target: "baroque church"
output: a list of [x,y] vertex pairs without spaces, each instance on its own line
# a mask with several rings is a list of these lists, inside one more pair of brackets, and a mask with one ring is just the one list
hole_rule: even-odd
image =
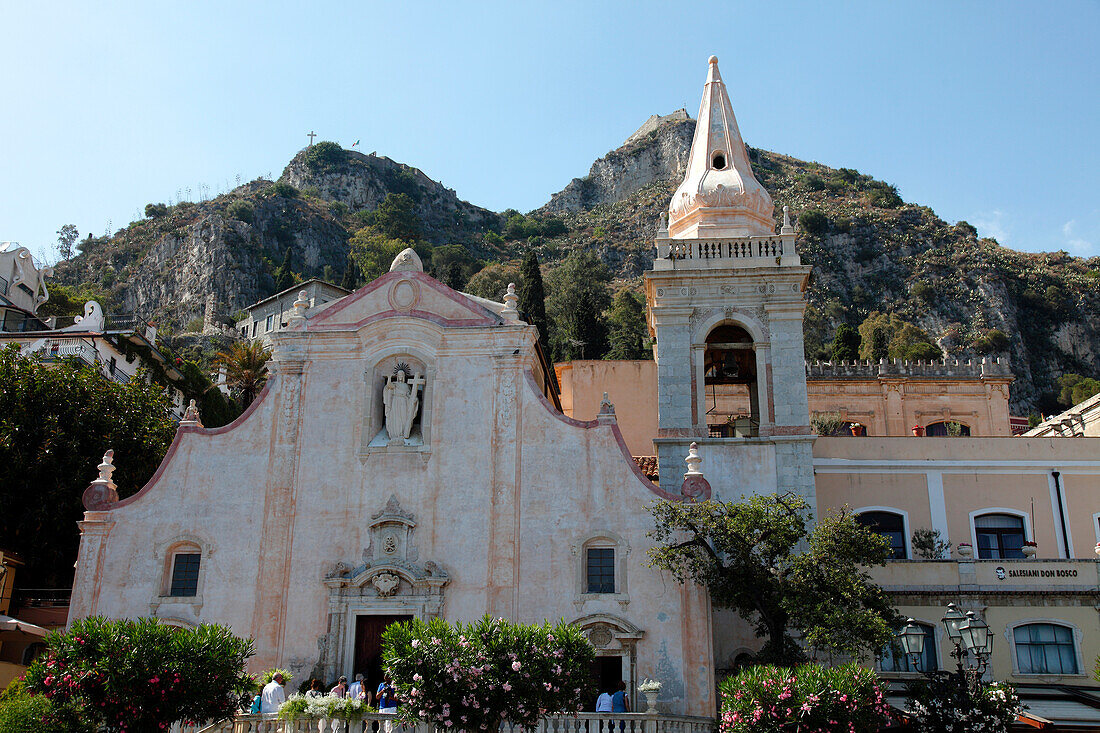
[[[780,218],[753,172],[716,59],[711,56],[689,162],[656,237],[654,266],[645,276],[648,325],[655,342],[656,390],[611,370],[587,388],[600,396],[592,414],[579,415],[580,393],[560,393],[533,326],[521,320],[512,286],[499,303],[457,292],[428,276],[413,249],[398,254],[388,273],[349,295],[314,307],[300,297],[287,328],[271,334],[271,379],[250,409],[229,426],[207,430],[189,413],[155,476],[134,496],[118,501],[109,456],[87,492],[70,619],[96,614],[118,617],[154,616],[174,624],[223,623],[257,641],[253,668],[288,667],[296,677],[379,676],[380,631],[392,621],[413,617],[471,621],[487,613],[524,622],[564,619],[580,626],[597,649],[601,680],[662,680],[661,707],[668,713],[712,714],[716,675],[760,647],[749,626],[729,611],[712,608],[707,592],[647,566],[649,506],[659,499],[737,498],[749,492],[795,492],[819,512],[844,506],[871,517],[891,540],[895,560],[874,572],[905,614],[929,629],[931,665],[949,665],[949,649],[936,627],[947,601],[981,611],[1000,641],[993,674],[1022,683],[1083,683],[1100,637],[1095,596],[1100,508],[1093,488],[1100,472],[1092,437],[1068,441],[1004,437],[817,437],[810,426],[802,321],[810,267],[801,263],[786,206]],[[633,457],[614,405],[654,403],[653,428],[644,438],[654,469]],[[745,424],[735,432],[714,431],[709,415],[719,396],[743,403]],[[910,537],[919,527],[937,530],[956,549],[937,557],[917,557]],[[1040,626],[1070,650],[1056,665],[1030,655]],[[888,656],[875,665],[902,678],[915,670]],[[1019,553],[1028,542],[1041,548],[1037,559]]]

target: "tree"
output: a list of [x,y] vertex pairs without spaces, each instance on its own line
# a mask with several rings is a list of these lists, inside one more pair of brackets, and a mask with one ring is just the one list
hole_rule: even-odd
[[499,263],[492,263],[478,272],[467,282],[466,289],[467,293],[490,300],[501,302],[506,291],[508,283],[514,283],[520,280],[520,273],[515,267]]
[[646,339],[648,334],[645,317],[645,307],[644,298],[624,287],[616,294],[608,316],[610,349],[605,358],[610,359],[652,359],[652,353],[646,347]]
[[388,193],[385,198],[374,211],[362,213],[360,217],[365,225],[374,227],[378,233],[387,238],[399,240],[409,245],[419,240],[421,235],[420,223],[414,209],[414,201],[405,193]]
[[847,324],[841,324],[837,329],[831,346],[831,357],[833,361],[855,360],[859,358],[861,339],[859,332]]
[[800,214],[798,218],[798,222],[804,232],[811,235],[821,234],[828,230],[828,218],[820,210],[814,209],[808,209]]
[[71,258],[74,245],[79,237],[79,233],[75,225],[67,224],[61,227],[58,231],[58,244],[57,246],[60,257],[64,260]]
[[895,314],[887,314],[873,310],[858,328],[861,339],[859,358],[877,361],[883,358],[894,358],[906,360],[925,360],[942,358],[942,352],[922,329],[905,321]]
[[650,507],[657,527],[648,534],[659,543],[648,551],[650,565],[668,571],[682,582],[693,581],[707,587],[715,605],[731,608],[754,625],[757,635],[766,641],[756,661],[789,664],[801,662],[806,656],[790,631],[796,630],[810,650],[851,655],[876,654],[892,639],[901,622],[885,592],[871,581],[866,567],[884,564],[891,551],[885,538],[857,523],[850,512],[829,513],[808,531],[807,502],[794,494],[748,496],[737,502],[704,501],[696,502],[661,501]]
[[554,361],[566,361],[579,358],[601,359],[607,351],[607,327],[604,314],[610,304],[610,290],[611,272],[594,253],[587,251],[574,251],[559,265],[550,271],[547,282],[549,293],[546,301],[549,330],[549,341]]
[[46,637],[48,652],[33,663],[24,676],[28,691],[77,708],[85,721],[116,731],[158,731],[180,720],[219,721],[233,716],[255,682],[245,672],[245,661],[254,654],[253,641],[236,637],[227,626],[203,624],[193,628],[172,627],[155,619],[115,620],[93,617],[74,621],[67,632],[53,631]]
[[577,627],[562,622],[556,626],[523,624],[487,616],[475,623],[453,625],[440,618],[390,624],[382,634],[384,666],[392,677],[398,699],[405,701],[398,712],[405,722],[425,721],[442,730],[496,731],[505,719],[529,731],[538,726],[544,713],[582,710],[582,701],[592,697],[589,691],[591,668],[595,659],[594,649]]
[[274,276],[275,292],[281,292],[293,286],[297,282],[291,267],[291,262],[292,256],[291,249],[287,246],[282,262],[275,271]]
[[247,408],[254,400],[268,379],[267,363],[271,357],[271,353],[258,340],[234,343],[228,351],[219,353],[214,357],[213,365],[225,368],[227,385],[242,409]]
[[548,354],[549,348],[546,313],[544,285],[537,255],[533,249],[526,253],[521,263],[517,290],[519,311],[526,315],[528,322],[538,328],[539,342],[544,352]]
[[26,557],[27,567],[19,572],[27,587],[63,587],[71,585],[79,538],[76,523],[83,516],[82,491],[97,474],[96,467],[108,449],[114,449],[118,492],[122,499],[134,493],[148,481],[160,463],[176,431],[169,414],[170,404],[161,386],[150,382],[144,373],[122,384],[105,376],[98,368],[71,360],[46,365],[38,355],[22,356],[14,343],[0,351],[0,457],[0,534],[6,547]]
[[1100,392],[1100,380],[1072,373],[1068,373],[1056,379],[1056,386],[1058,390],[1058,401],[1062,406],[1071,407],[1087,399]]
[[358,266],[355,261],[349,253],[349,254],[340,285],[345,289],[351,291],[356,290],[359,280]]
[[367,226],[357,232],[349,241],[349,255],[356,265],[363,280],[368,283],[388,272],[394,258],[409,245],[404,241],[387,236],[374,226]]
[[[168,211],[168,207],[162,203],[150,203],[145,206],[144,213],[147,218],[158,218],[167,215]],[[89,239],[91,236],[89,233]]]

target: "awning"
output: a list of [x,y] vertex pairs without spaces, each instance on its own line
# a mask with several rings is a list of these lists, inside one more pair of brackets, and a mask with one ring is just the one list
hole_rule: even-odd
[[5,615],[0,615],[0,642],[24,641],[31,642],[44,638],[48,632],[45,628]]

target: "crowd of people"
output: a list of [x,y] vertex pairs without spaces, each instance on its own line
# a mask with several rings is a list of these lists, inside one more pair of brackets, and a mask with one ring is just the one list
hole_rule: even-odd
[[[349,685],[346,676],[341,675],[336,684],[327,694],[341,698],[348,698],[362,701],[365,705],[372,706],[376,705],[379,713],[396,715],[399,704],[391,677],[386,675],[375,691],[369,690],[365,681],[364,674],[355,674],[355,680]],[[250,712],[263,714],[276,713],[286,698],[284,686],[285,682],[282,673],[276,673],[271,680],[254,699]],[[326,694],[320,679],[310,679],[306,693],[306,697],[322,697]],[[387,732],[391,729],[391,724],[387,722],[386,728]]]

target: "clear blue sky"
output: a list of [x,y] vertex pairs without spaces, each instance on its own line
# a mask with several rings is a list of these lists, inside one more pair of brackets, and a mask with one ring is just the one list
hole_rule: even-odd
[[717,54],[745,139],[752,145],[835,166],[851,167],[896,184],[906,200],[929,205],[947,221],[966,219],[1011,248],[1100,255],[1100,206],[1096,192],[1100,106],[1100,6],[1096,2],[1024,3],[929,2],[801,3],[511,2],[364,2],[8,3],[3,14],[4,71],[0,74],[0,240],[18,240],[38,253],[51,246],[62,223],[99,234],[133,221],[148,202],[199,196],[202,183],[214,194],[242,180],[279,173],[310,132],[417,166],[471,202],[496,210],[535,208],[623,140],[650,115],[685,106],[695,116],[710,54]]

